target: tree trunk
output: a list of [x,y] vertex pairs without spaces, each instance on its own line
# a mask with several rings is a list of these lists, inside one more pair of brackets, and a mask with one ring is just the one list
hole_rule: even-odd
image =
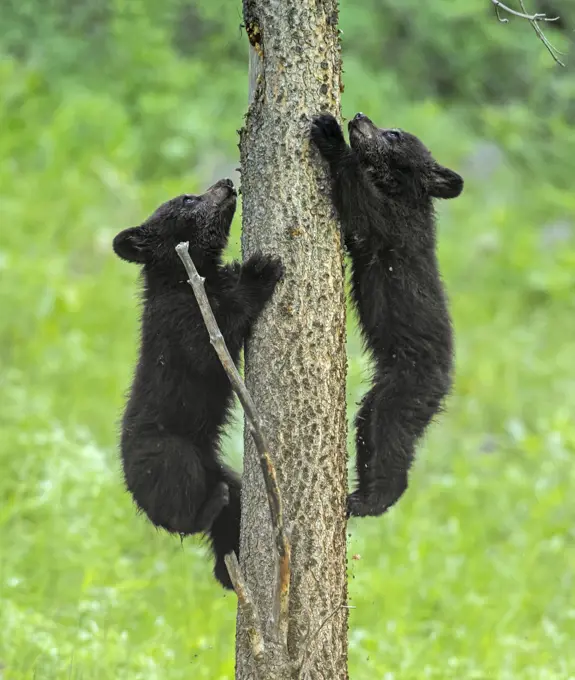
[[[251,101],[241,139],[243,218],[242,248],[245,259],[256,250],[279,255],[287,271],[246,348],[246,383],[260,411],[276,468],[284,505],[285,523],[291,532],[292,566],[288,644],[289,660],[280,651],[268,659],[264,678],[301,678],[347,679],[347,598],[345,501],[347,492],[345,383],[346,375],[343,259],[338,226],[331,206],[325,169],[308,143],[311,117],[324,110],[339,115],[341,62],[339,48],[337,0],[244,0],[244,21],[251,45],[250,65]],[[242,502],[241,567],[263,622],[266,648],[276,645],[268,620],[273,607],[274,557],[269,510],[258,459],[250,434],[246,432]],[[259,678],[248,647],[241,614],[238,623],[236,679]],[[303,658],[303,669],[294,669],[294,661]]]

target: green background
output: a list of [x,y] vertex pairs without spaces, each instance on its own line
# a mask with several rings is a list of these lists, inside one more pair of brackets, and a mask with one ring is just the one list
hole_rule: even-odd
[[[198,540],[179,541],[156,531],[137,515],[122,486],[117,454],[118,422],[138,346],[137,269],[112,256],[113,234],[144,219],[160,201],[183,191],[198,191],[238,166],[237,137],[247,100],[246,39],[241,30],[241,4],[227,1],[87,0],[2,0],[0,9],[0,661],[4,680],[232,679],[236,599],[215,586],[205,546]],[[385,518],[350,522],[350,583],[350,669],[352,679],[575,679],[575,477],[573,459],[575,444],[575,80],[570,55],[575,15],[573,2],[556,2],[564,21],[547,34],[567,55],[568,69],[557,68],[526,22],[498,23],[488,0],[342,0],[341,21],[345,73],[344,116],[362,110],[383,126],[401,126],[421,136],[440,161],[463,173],[467,185],[461,199],[440,205],[440,261],[451,299],[457,338],[457,385],[446,412],[425,438],[407,495]],[[354,322],[350,315],[348,404],[351,418],[369,376]],[[226,446],[237,461],[243,446],[238,418]],[[230,255],[239,255],[239,216],[230,242]]]

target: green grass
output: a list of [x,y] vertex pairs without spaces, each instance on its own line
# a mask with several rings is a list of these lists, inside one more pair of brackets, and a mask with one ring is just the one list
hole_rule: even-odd
[[[117,457],[117,424],[137,351],[136,269],[112,257],[110,243],[115,231],[140,221],[161,199],[204,183],[192,176],[146,181],[137,178],[138,143],[121,110],[108,101],[74,90],[55,104],[40,91],[18,100],[18,91],[39,86],[5,64],[0,70],[2,89],[20,103],[3,111],[0,123],[0,543],[0,661],[4,680],[232,679],[235,601],[213,583],[204,545],[197,541],[180,542],[153,530],[135,511],[122,486]],[[575,213],[573,193],[559,193],[545,183],[543,175],[503,166],[489,183],[469,177],[464,197],[442,207],[440,256],[452,302],[457,338],[457,386],[446,413],[432,429],[421,449],[408,494],[386,517],[350,523],[350,667],[352,679],[565,680],[575,677],[575,546],[574,465],[575,341],[573,224],[563,240],[549,240],[547,225]],[[454,140],[455,119],[427,104],[398,107],[396,115],[459,168],[476,140],[465,130]],[[365,385],[366,364],[350,320],[349,416]],[[237,425],[228,442],[229,454],[238,457],[242,440]],[[237,255],[239,234],[236,225],[230,250]]]

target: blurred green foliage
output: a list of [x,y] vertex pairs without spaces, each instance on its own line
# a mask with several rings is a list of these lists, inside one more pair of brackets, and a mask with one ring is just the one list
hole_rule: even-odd
[[[131,375],[138,343],[136,270],[112,257],[110,243],[115,232],[144,218],[157,203],[178,192],[199,189],[237,165],[236,140],[247,98],[246,50],[239,3],[135,0],[68,1],[4,0],[0,30],[0,348],[0,661],[4,680],[232,678],[235,601],[216,587],[200,542],[179,542],[156,532],[136,513],[122,487],[117,455],[117,422]],[[547,34],[567,55],[568,69],[558,70],[526,22],[498,23],[488,1],[342,0],[341,20],[345,72],[344,115],[363,109],[381,124],[398,125],[419,134],[441,160],[465,174],[466,188],[462,198],[441,207],[440,258],[452,301],[457,335],[457,385],[449,406],[422,448],[408,495],[386,518],[351,523],[350,562],[350,661],[352,678],[417,679],[562,680],[575,677],[574,531],[575,371],[575,88],[569,39],[575,23],[574,3],[555,2],[563,23]],[[348,404],[351,416],[363,390],[368,368],[350,315]],[[227,444],[236,461],[242,449],[238,422]],[[239,223],[236,219],[230,252],[238,255]]]

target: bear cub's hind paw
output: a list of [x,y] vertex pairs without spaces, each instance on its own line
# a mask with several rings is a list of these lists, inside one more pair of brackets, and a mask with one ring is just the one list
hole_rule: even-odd
[[224,482],[219,482],[215,487],[212,493],[205,502],[199,511],[196,520],[196,531],[206,532],[210,529],[213,523],[224,507],[228,505],[230,501],[230,494],[228,485]]
[[381,488],[363,490],[359,489],[348,496],[347,511],[347,516],[363,517],[368,516],[379,516],[383,514],[397,502],[406,490],[408,485],[407,478],[407,472],[391,484]]

